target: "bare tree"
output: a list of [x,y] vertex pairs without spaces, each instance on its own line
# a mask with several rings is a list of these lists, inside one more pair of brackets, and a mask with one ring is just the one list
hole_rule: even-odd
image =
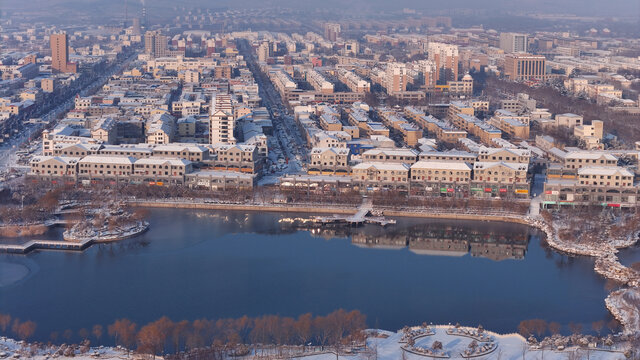
[[11,315],[7,314],[0,314],[0,330],[4,333],[6,332],[8,328],[11,323],[12,318]]
[[294,329],[297,339],[301,342],[303,346],[303,350],[306,350],[306,345],[312,336],[313,316],[309,313],[305,313],[307,314],[300,315],[294,325]]
[[157,328],[162,340],[162,348],[163,352],[166,348],[166,345],[169,337],[172,333],[173,327],[176,325],[168,317],[164,316],[153,323]]
[[592,330],[595,331],[600,337],[601,332],[604,327],[604,320],[600,320],[592,323]]
[[148,353],[152,354],[154,359],[157,354],[163,349],[164,341],[164,336],[156,322],[145,325],[141,328],[137,335],[138,351],[144,353]]
[[99,324],[97,324],[93,326],[92,331],[93,336],[96,338],[96,341],[100,341],[101,338],[103,334],[103,326]]
[[559,323],[555,322],[551,322],[548,326],[549,330],[550,331],[552,335],[560,334],[561,326]]
[[519,334],[526,338],[530,336],[533,332],[532,325],[530,320],[524,320],[520,322],[518,326],[518,330]]
[[18,337],[22,340],[27,340],[35,333],[36,327],[36,323],[32,321],[26,321],[21,323],[20,323],[18,327],[17,332]]
[[582,333],[582,324],[571,322],[568,325],[571,332],[576,335]]
[[83,340],[87,340],[89,336],[89,331],[85,328],[81,328],[78,332],[78,336]]
[[128,349],[135,343],[136,337],[136,331],[137,325],[128,319],[124,318],[115,321],[114,323],[108,326],[108,332],[111,337],[114,337],[114,341],[118,344],[123,346]]
[[614,333],[618,330],[620,326],[620,322],[617,319],[613,318],[607,323],[607,328],[613,333]]
[[72,330],[71,329],[67,329],[63,332],[62,337],[67,341],[71,341],[71,338],[72,340],[74,334]]
[[174,350],[177,354],[181,347],[181,343],[184,343],[186,338],[186,334],[189,327],[189,322],[185,320],[175,323],[171,333],[173,344]]
[[316,341],[320,344],[322,349],[324,350],[324,346],[326,346],[328,340],[330,335],[330,331],[329,320],[325,317],[319,316],[314,319],[313,325],[316,336]]

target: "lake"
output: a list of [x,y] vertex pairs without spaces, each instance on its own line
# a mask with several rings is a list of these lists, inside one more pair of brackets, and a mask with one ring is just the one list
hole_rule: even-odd
[[[307,312],[323,315],[339,308],[360,310],[367,315],[368,326],[392,330],[424,322],[478,325],[497,332],[514,332],[522,319],[540,318],[561,323],[565,327],[571,322],[582,323],[585,330],[589,330],[591,322],[610,318],[603,302],[606,296],[605,281],[593,272],[593,259],[560,255],[541,245],[539,231],[521,225],[483,222],[462,222],[404,218],[385,229],[371,225],[358,228],[307,228],[303,224],[278,221],[292,215],[278,213],[155,209],[149,215],[150,230],[141,236],[118,243],[94,246],[83,252],[36,252],[26,255],[0,255],[0,272],[6,272],[0,290],[0,312],[38,323],[35,340],[47,340],[52,331],[76,330],[99,324],[105,326],[124,316],[142,325],[167,314],[172,320],[269,315],[295,316]],[[48,235],[59,236],[61,231],[53,231]]]

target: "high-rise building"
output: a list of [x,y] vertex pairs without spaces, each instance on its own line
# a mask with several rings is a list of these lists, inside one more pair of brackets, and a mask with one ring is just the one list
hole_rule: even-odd
[[150,31],[147,31],[144,36],[144,40],[145,52],[147,54],[153,55],[153,54],[155,50],[155,33]]
[[163,57],[168,55],[168,37],[164,35],[158,34],[155,37],[155,51],[154,56],[157,57]]
[[335,42],[340,37],[341,33],[341,25],[336,23],[326,23],[324,26],[324,35],[325,39],[331,41]]
[[421,60],[418,62],[419,66],[419,70],[422,74],[424,79],[424,87],[428,89],[432,89],[436,87],[437,82],[436,69],[436,65],[433,61],[429,60]]
[[135,35],[141,35],[142,32],[141,27],[140,18],[136,17],[137,18],[133,18],[132,23],[132,34]]
[[77,72],[77,65],[68,61],[69,57],[68,38],[66,33],[60,33],[56,34],[50,34],[50,42],[52,62],[52,69],[54,72],[73,73]]
[[231,98],[229,94],[214,93],[211,98],[210,119],[210,134],[209,139],[211,144],[216,144],[220,143],[229,144],[235,144],[236,140],[234,136],[235,120]]
[[449,81],[456,81],[458,78],[458,67],[459,61],[458,46],[450,44],[435,42],[430,42],[427,49],[428,53],[428,59],[434,62],[436,66],[435,76],[438,84],[444,85]]
[[147,31],[144,36],[145,53],[151,55],[155,57],[162,57],[168,55],[168,37],[154,31]]
[[507,53],[527,53],[527,34],[509,33],[500,33],[500,48]]
[[545,56],[541,55],[535,55],[523,53],[517,53],[513,54],[508,54],[505,58],[504,73],[507,78],[515,81],[537,79],[544,79],[546,74],[545,63]]
[[264,43],[260,44],[257,50],[258,60],[261,62],[266,62],[269,57],[270,53],[270,47],[268,42],[262,42]]
[[395,92],[399,92],[406,91],[407,85],[407,70],[405,64],[399,63],[391,63],[387,65],[385,76],[385,86],[387,94],[391,94]]

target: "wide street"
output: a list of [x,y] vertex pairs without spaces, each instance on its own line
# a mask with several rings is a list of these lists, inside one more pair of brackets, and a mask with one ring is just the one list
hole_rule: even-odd
[[[1,182],[11,169],[16,167],[20,152],[23,151],[30,154],[37,154],[42,148],[37,144],[33,144],[32,135],[46,126],[50,128],[54,127],[57,121],[58,116],[65,113],[74,107],[74,99],[76,95],[85,96],[92,94],[103,86],[112,75],[119,73],[134,60],[138,55],[136,51],[132,55],[125,59],[117,61],[111,68],[98,77],[88,85],[83,87],[76,93],[72,93],[56,106],[48,112],[42,115],[38,123],[24,124],[22,131],[12,136],[0,145],[0,180]],[[31,146],[26,145],[31,143]]]

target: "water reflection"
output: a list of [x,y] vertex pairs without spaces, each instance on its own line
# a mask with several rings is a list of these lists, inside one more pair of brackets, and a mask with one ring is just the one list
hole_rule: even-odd
[[[397,218],[397,224],[386,228],[370,225],[356,228],[342,227],[316,227],[309,224],[284,224],[282,218],[299,216],[310,218],[312,214],[166,209],[154,209],[149,213],[150,230],[141,236],[116,243],[93,246],[82,252],[33,252],[27,255],[0,254],[0,262],[34,261],[40,270],[0,290],[0,311],[19,318],[36,321],[38,325],[34,339],[46,342],[50,333],[111,324],[115,319],[126,317],[141,325],[167,315],[173,320],[207,318],[214,319],[271,314],[296,317],[303,313],[326,314],[339,308],[361,310],[369,318],[369,325],[393,330],[425,320],[436,323],[458,322],[474,326],[479,324],[500,332],[515,331],[521,319],[540,318],[565,324],[576,322],[589,329],[590,324],[606,317],[604,281],[593,272],[593,260],[589,258],[570,258],[539,246],[539,231],[518,224],[411,218]],[[516,261],[493,261],[488,259],[521,259]],[[398,249],[379,252],[373,249]]]
[[384,228],[373,225],[367,225],[360,227],[352,227],[344,225],[322,226],[308,222],[303,219],[295,219],[291,221],[281,221],[283,231],[292,230],[307,231],[316,237],[321,237],[326,239],[337,238],[350,238],[352,243],[357,246],[369,248],[388,249],[398,249],[407,248],[414,253],[422,255],[448,256],[459,257],[469,254],[474,257],[482,257],[497,261],[509,259],[522,260],[525,256],[530,236],[526,230],[509,232],[500,232],[489,229],[477,229],[466,226],[454,226],[430,223],[406,226],[392,226]]

